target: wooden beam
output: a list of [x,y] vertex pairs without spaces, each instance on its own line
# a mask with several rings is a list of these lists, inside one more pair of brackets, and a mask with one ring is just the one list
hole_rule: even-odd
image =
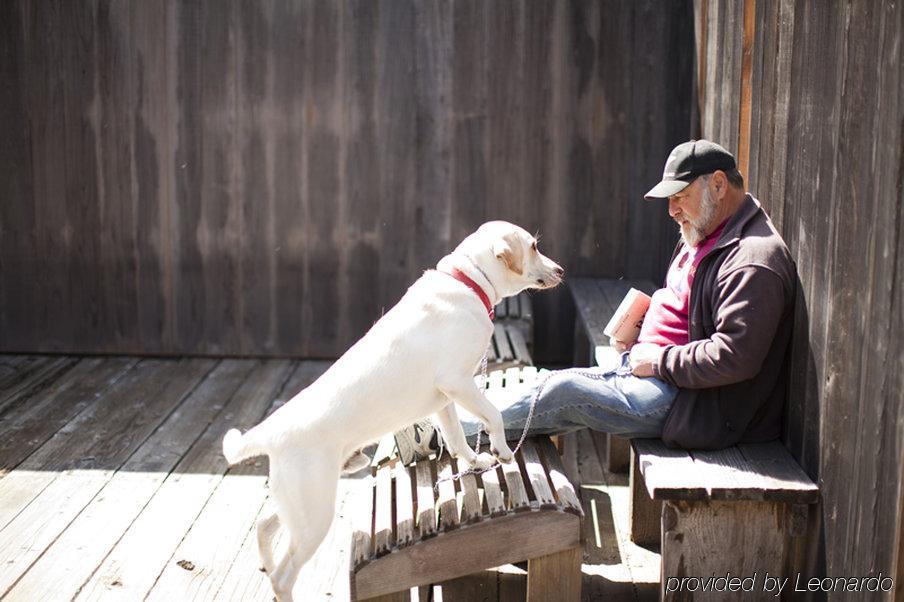
[[580,545],[560,552],[528,560],[527,597],[527,602],[538,602],[548,600],[556,600],[576,602],[581,599],[582,579],[581,566],[583,549]]
[[[400,587],[404,588],[442,582],[464,575],[484,570],[487,566],[499,566],[527,559],[533,559],[580,547],[580,518],[574,514],[553,510],[528,510],[521,512],[511,512],[503,516],[469,525],[462,525],[457,529],[440,532],[435,536],[371,561],[360,568],[354,577],[357,598],[362,600],[395,592]],[[453,564],[446,561],[450,558],[457,558]],[[461,555],[462,550],[468,550],[467,554]]]
[[707,134],[703,130],[704,113],[706,104],[705,91],[708,41],[707,36],[707,17],[709,0],[698,0],[697,5],[699,9],[699,27],[697,39],[697,53],[698,57],[697,74],[697,108],[699,124],[699,132],[696,132],[695,137],[703,137]]
[[[895,570],[894,580],[898,585],[904,577],[904,468],[902,468],[900,479],[898,498],[897,537],[897,547],[894,551],[896,558],[892,565]],[[897,585],[896,601],[904,599],[904,587]],[[902,460],[898,465],[904,467],[904,453],[902,453]]]
[[743,29],[743,47],[741,81],[741,90],[738,147],[738,167],[744,177],[749,178],[749,163],[751,124],[751,99],[752,95],[751,78],[753,58],[753,49],[756,24],[755,25],[756,5],[755,0],[744,0]]

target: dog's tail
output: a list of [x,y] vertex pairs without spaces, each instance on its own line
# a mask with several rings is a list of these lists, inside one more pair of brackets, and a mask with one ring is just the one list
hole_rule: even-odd
[[238,429],[233,428],[226,433],[223,440],[223,453],[229,465],[233,465],[238,463],[247,458],[266,454],[266,451],[256,443],[250,431],[243,436]]

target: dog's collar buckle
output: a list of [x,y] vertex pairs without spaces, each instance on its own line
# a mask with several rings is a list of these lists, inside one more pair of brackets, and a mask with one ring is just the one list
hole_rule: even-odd
[[495,311],[486,292],[475,282],[463,272],[457,268],[453,267],[450,271],[438,270],[461,282],[473,290],[480,299],[484,305],[491,321],[495,319]]

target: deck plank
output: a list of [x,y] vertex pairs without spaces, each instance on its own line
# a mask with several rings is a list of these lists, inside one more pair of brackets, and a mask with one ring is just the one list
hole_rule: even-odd
[[[266,474],[260,463],[246,463],[231,469],[216,489],[148,595],[148,600],[197,599],[211,599],[224,584],[241,550],[243,543],[254,529],[256,518],[260,512],[267,495]],[[191,571],[184,568],[184,559],[195,565]]]
[[169,602],[173,600],[212,599],[223,583],[228,572],[235,560],[244,540],[252,530],[254,521],[266,498],[265,477],[261,475],[247,476],[226,475],[219,483],[200,514],[166,565],[146,599]]
[[[298,374],[297,368],[287,384],[286,377],[291,367],[285,360],[257,363],[254,371],[226,402],[225,406],[183,457],[127,531],[83,587],[78,599],[106,599],[112,592],[120,599],[139,599],[145,596],[178,551],[178,547],[221,483],[227,467],[220,451],[222,436],[231,427],[247,428],[256,423],[283,394]],[[236,525],[238,521],[234,518],[225,525]],[[247,481],[258,489],[264,486]],[[238,551],[239,544],[235,545],[234,553]],[[259,466],[257,472],[264,474]]]
[[[122,381],[126,386],[113,388],[103,405],[92,415],[95,420],[73,420],[67,428],[78,422],[78,427],[59,433],[21,465],[25,471],[46,471],[53,476],[48,486],[38,479],[41,488],[0,531],[0,595],[7,591],[82,510],[113,475],[115,470],[135,451],[182,401],[215,364],[213,360],[158,361],[149,361],[146,370],[139,370],[141,363]],[[0,481],[1,490],[12,474]],[[28,549],[22,550],[22,541],[28,542]],[[108,425],[106,433],[101,424]],[[28,495],[19,499],[24,503]]]
[[24,407],[0,417],[0,430],[3,434],[0,444],[0,479],[14,468],[88,406],[96,402],[110,386],[114,384],[138,362],[137,358],[114,357],[110,358],[86,358],[37,395]]
[[0,480],[0,529],[2,529],[63,472],[75,468],[88,469],[92,468],[117,469],[215,364],[214,360],[145,360],[135,366],[97,401],[80,413],[4,478]]
[[15,368],[13,373],[7,375],[0,387],[0,415],[14,411],[18,408],[27,404],[31,398],[50,386],[59,378],[79,362],[79,358],[67,356],[59,357],[49,356],[37,357],[33,362],[27,362]]
[[10,592],[11,596],[26,599],[72,598],[97,567],[157,491],[168,474],[197,438],[199,425],[209,424],[223,408],[224,403],[250,374],[255,362],[225,359],[148,440],[101,489],[95,497],[33,565]]

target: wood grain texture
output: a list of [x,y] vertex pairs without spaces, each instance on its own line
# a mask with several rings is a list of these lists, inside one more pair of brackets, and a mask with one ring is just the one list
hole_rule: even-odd
[[[571,548],[580,545],[579,518],[573,514],[546,510],[537,510],[524,513],[510,513],[495,519],[462,526],[392,553],[361,567],[356,573],[356,589],[359,599],[397,591],[401,584],[426,584],[440,582],[454,577],[479,571],[491,566],[498,566]],[[462,555],[458,552],[467,548],[471,553]],[[445,562],[450,557],[456,557],[456,563]]]
[[137,360],[133,358],[93,358],[84,360],[46,388],[30,398],[21,411],[2,420],[4,436],[0,446],[0,477],[13,469],[29,455],[42,445],[71,420],[103,396],[105,389],[113,385],[134,366]]
[[[748,189],[759,198],[787,242],[798,269],[799,283],[792,348],[788,364],[790,382],[784,441],[810,477],[820,483],[824,505],[812,525],[807,552],[807,570],[833,575],[883,570],[890,574],[901,533],[878,527],[878,515],[894,516],[904,504],[901,472],[883,472],[882,467],[899,463],[900,449],[890,432],[900,427],[904,410],[899,397],[888,394],[901,380],[901,237],[902,127],[902,71],[893,67],[888,48],[900,46],[904,23],[904,12],[898,3],[879,2],[864,10],[847,3],[830,5],[786,0],[757,1],[751,79],[751,135]],[[707,82],[702,136],[718,136],[719,101],[735,83],[709,69],[716,82]],[[724,47],[731,39],[709,27],[705,41],[710,59],[742,50],[736,39],[733,51]],[[718,20],[736,33],[744,27],[738,10]],[[728,104],[728,119],[738,128],[740,115]],[[707,10],[720,10],[723,4],[710,2]]]
[[184,453],[196,441],[199,424],[210,423],[223,408],[222,399],[231,395],[250,371],[249,362],[227,361],[220,364],[198,388],[181,404],[177,413],[171,414],[167,420],[129,459],[98,492],[66,529],[29,569],[10,591],[10,596],[34,599],[57,596],[74,597],[152,499]]
[[629,534],[631,541],[639,545],[648,546],[658,545],[660,540],[661,500],[652,500],[649,495],[643,474],[640,469],[637,455],[632,447],[631,452],[631,464],[629,474],[629,486],[630,490],[629,505],[629,515],[630,519]]
[[[414,279],[486,219],[509,219],[543,236],[544,249],[576,276],[629,274],[658,279],[675,234],[663,208],[635,201],[654,182],[670,146],[686,137],[689,106],[681,93],[690,83],[692,40],[679,35],[691,18],[691,2],[679,2],[659,11],[655,3],[545,2],[280,2],[120,3],[101,0],[59,6],[15,0],[2,7],[4,88],[0,96],[4,206],[0,251],[0,350],[70,352],[337,357],[397,300]],[[557,334],[570,325],[570,310],[563,290],[537,295],[538,346],[547,356],[564,358],[571,346]],[[665,243],[636,240],[627,228],[664,235]],[[641,64],[623,59],[642,52]]]
[[[681,600],[688,592],[674,592],[674,577],[701,576],[705,578],[711,575],[753,576],[755,572],[761,576],[767,571],[771,575],[782,575],[785,568],[784,561],[791,537],[785,527],[787,506],[779,503],[757,502],[709,503],[667,502],[663,505],[662,520],[662,561],[660,587],[661,600]],[[746,599],[746,592],[720,592],[720,599],[733,600]],[[666,591],[671,576],[673,591]]]
[[530,559],[528,563],[527,598],[528,602],[537,602],[554,599],[566,602],[576,602],[581,599],[581,568],[582,548],[578,546],[573,548],[552,554]]

